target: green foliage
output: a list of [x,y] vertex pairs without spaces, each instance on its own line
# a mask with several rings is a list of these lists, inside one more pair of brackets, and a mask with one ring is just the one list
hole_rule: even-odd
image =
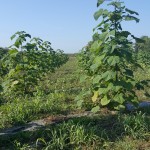
[[135,54],[134,52],[135,58],[144,68],[149,67],[150,67],[150,38],[147,36],[143,36],[140,38],[142,42],[137,41],[135,44]]
[[0,46],[0,83],[1,85],[1,80],[2,76],[3,76],[7,73],[7,69],[3,67],[2,62],[2,58],[8,53],[9,49],[5,48],[1,48]]
[[120,120],[124,126],[125,133],[132,136],[132,137],[136,139],[137,138],[146,139],[149,135],[149,119],[145,117],[147,116],[141,112],[138,113],[134,114],[136,115],[130,115],[132,116],[125,115],[123,119]]
[[20,99],[16,99],[12,101],[14,102],[8,102],[0,107],[0,128],[5,128],[14,125],[24,124],[25,123],[34,120],[32,119],[36,119],[41,116],[45,114],[58,114],[62,113],[68,109],[69,109],[70,105],[66,105],[65,101],[65,97],[64,94],[60,93],[61,94],[50,94],[46,96],[37,96],[33,98],[27,99],[22,99],[20,102]]
[[93,135],[92,129],[87,129],[90,131],[86,132],[88,131],[82,125],[78,124],[75,125],[73,121],[69,121],[68,123],[64,123],[60,125],[58,125],[53,129],[49,132],[49,135],[50,139],[51,140],[47,141],[42,138],[37,139],[36,145],[37,143],[37,148],[39,147],[38,145],[44,145],[44,148],[47,149],[80,149],[85,146],[85,150],[89,145],[92,149],[93,146],[93,149],[98,147],[98,145],[96,146],[94,146],[94,143],[99,139],[98,136]]
[[[90,113],[87,117],[80,117],[85,113],[84,110],[89,110],[93,107],[95,107],[96,112],[98,101],[94,103],[88,98],[93,96],[91,92],[82,92],[86,99],[83,103],[83,109],[78,111],[74,99],[84,86],[88,89],[91,81],[86,76],[82,76],[82,80],[86,79],[86,83],[79,83],[79,76],[84,73],[84,71],[80,72],[78,70],[77,61],[76,57],[69,55],[69,60],[66,64],[62,66],[53,73],[47,73],[38,84],[37,91],[31,99],[31,97],[24,99],[24,97],[19,98],[15,99],[11,102],[5,103],[0,107],[0,124],[1,128],[5,128],[16,125],[23,124],[30,121],[39,119],[44,118],[44,120],[49,122],[51,117],[55,119],[56,117],[56,124],[46,126],[44,130],[43,126],[40,130],[21,132],[8,136],[3,136],[3,138],[0,138],[0,148],[7,149],[43,149],[49,148],[54,149],[59,149],[58,145],[66,149],[84,149],[95,150],[104,149],[108,150],[113,149],[117,150],[136,149],[147,149],[150,147],[146,144],[149,143],[150,138],[150,127],[149,108],[146,110],[141,110],[147,114],[139,113],[129,113],[117,115],[111,115],[116,113],[116,111],[109,111],[106,109],[101,108],[100,112],[94,116]],[[140,74],[140,79],[149,79],[149,72],[145,72],[144,69],[142,73],[140,70],[137,72],[135,72]],[[66,118],[70,113],[76,116],[76,112],[79,116],[79,117],[70,119],[68,120],[61,119],[61,116]]]
[[3,67],[2,62],[2,58],[8,53],[8,49],[6,48],[4,48],[0,47],[0,104],[2,102],[2,98],[1,94],[3,90],[2,85],[2,75],[3,77],[5,73],[6,74],[7,73],[7,69]]
[[[133,20],[139,22],[139,18],[136,18],[137,12],[127,9],[123,4],[123,2],[117,1],[113,1],[107,4],[115,9],[112,11],[100,8],[94,15],[95,20],[101,18],[101,22],[98,25],[94,30],[95,31],[97,30],[93,37],[93,41],[88,44],[82,51],[79,57],[79,61],[81,65],[85,71],[87,75],[86,80],[90,79],[92,83],[91,90],[93,93],[92,99],[94,103],[98,103],[99,106],[107,106],[112,109],[120,110],[125,109],[125,103],[131,103],[136,106],[138,103],[138,98],[135,92],[137,85],[140,89],[144,89],[142,82],[138,83],[134,77],[134,73],[131,67],[142,68],[139,64],[135,62],[132,54],[133,48],[133,43],[129,39],[130,37],[137,41],[141,39],[137,38],[128,31],[123,31],[121,24],[122,21],[129,21]],[[100,6],[104,1],[99,0],[97,6]]]
[[76,109],[76,102],[74,102],[74,99],[76,95],[80,93],[83,84],[80,84],[79,79],[80,74],[79,73],[77,69],[78,68],[77,64],[77,60],[75,56],[69,56],[69,61],[58,69],[53,73],[49,73],[44,76],[40,82],[39,80],[39,82],[33,97],[29,97],[29,96],[25,98],[22,96],[15,98],[14,98],[10,101],[6,103],[5,99],[0,107],[0,126],[7,127],[10,125],[18,124],[20,123],[24,123],[32,120],[33,119],[38,119],[45,116],[53,114],[67,114],[71,111],[75,111]]
[[13,93],[15,93],[15,95],[21,95],[32,94],[33,96],[33,92],[37,89],[34,88],[38,85],[39,80],[40,80],[49,72],[54,72],[56,68],[58,68],[68,60],[68,58],[61,50],[55,51],[51,48],[51,43],[47,41],[44,41],[39,38],[32,38],[32,40],[30,35],[23,31],[14,34],[11,38],[12,40],[15,39],[14,43],[10,48],[7,55],[6,55],[1,59],[2,63],[2,66],[7,69],[7,73],[3,76],[4,81],[2,84],[3,88],[3,92],[5,96],[9,96]]
[[2,59],[5,54],[7,54],[9,49],[0,47],[0,59]]

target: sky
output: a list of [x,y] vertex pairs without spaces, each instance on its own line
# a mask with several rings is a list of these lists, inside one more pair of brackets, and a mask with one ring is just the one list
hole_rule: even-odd
[[[93,33],[93,29],[101,20],[95,21],[93,15],[99,8],[96,7],[97,0],[1,0],[0,11],[0,47],[8,47],[15,41],[11,41],[10,38],[15,32],[20,31],[25,31],[33,37],[39,37],[44,40],[52,42],[52,48],[64,50],[65,53],[75,53],[82,49],[92,38]],[[140,23],[128,22],[123,24],[124,29],[129,31],[136,36],[140,37],[144,35],[150,36],[150,0],[124,0],[126,7],[139,13]]]

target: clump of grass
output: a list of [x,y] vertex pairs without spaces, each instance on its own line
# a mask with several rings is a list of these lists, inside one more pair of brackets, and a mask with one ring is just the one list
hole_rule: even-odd
[[46,131],[46,135],[48,132],[48,138],[45,140],[42,138],[37,139],[36,145],[38,149],[42,143],[44,148],[45,149],[66,149],[70,150],[86,148],[84,149],[95,149],[102,145],[100,138],[94,134],[93,128],[89,128],[87,129],[83,127],[85,126],[78,124],[74,124],[74,122],[73,121],[69,121],[69,122],[61,124],[62,125],[57,125],[55,128],[51,129],[51,128]]
[[131,137],[127,136],[123,137],[122,139],[118,139],[117,141],[113,143],[109,143],[107,148],[105,149],[107,150],[111,150],[109,149],[114,150],[148,150],[150,149],[150,145],[148,143],[150,142],[146,141],[137,139],[132,139]]
[[32,99],[28,100],[28,99],[23,100],[17,99],[12,102],[9,102],[4,105],[3,104],[0,108],[0,128],[5,128],[11,125],[19,124],[23,124],[34,119],[37,119],[40,115],[49,114],[59,114],[64,112],[69,109],[71,109],[69,104],[65,103],[65,96],[62,94],[54,93],[56,94],[50,94],[42,98],[43,97],[36,97]]
[[147,116],[146,118],[146,115],[141,112],[136,112],[136,114],[128,115],[123,115],[125,116],[120,118],[123,118],[119,121],[121,121],[124,128],[124,131],[126,135],[130,135],[131,136],[135,139],[138,138],[145,139],[149,137],[150,137],[150,132],[149,134],[150,128],[150,120]]

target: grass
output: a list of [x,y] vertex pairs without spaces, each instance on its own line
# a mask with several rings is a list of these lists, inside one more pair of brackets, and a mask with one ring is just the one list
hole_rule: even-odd
[[[144,68],[144,70],[138,70],[135,72],[135,76],[136,80],[140,81],[143,80],[150,80],[150,67],[146,67],[148,68]],[[147,92],[150,94],[150,83],[148,88],[145,89],[147,90],[144,91],[140,90],[141,91],[136,91],[137,94],[140,101],[146,100],[146,102],[149,98],[150,100],[150,97],[147,97],[144,95],[145,91]]]
[[130,149],[142,149],[142,147],[147,150],[150,149],[150,145],[148,144],[150,141],[150,120],[149,116],[146,116],[140,112],[133,114],[127,114],[105,115],[100,115],[96,117],[85,117],[70,119],[69,121],[65,121],[59,124],[47,126],[44,131],[43,129],[35,132],[20,133],[14,136],[7,138],[7,140],[1,139],[0,142],[0,146],[3,147],[7,141],[8,148],[9,150],[9,146],[15,149],[32,149],[39,150],[37,149],[48,150],[52,150],[54,149],[59,150],[63,149],[64,150],[72,150],[76,149],[87,150],[101,150],[105,149],[108,150],[112,149],[117,150],[121,149],[125,150]]
[[[76,108],[74,99],[77,94],[81,91],[81,87],[79,81],[79,76],[78,71],[73,74],[72,73],[74,69],[77,70],[77,60],[73,57],[74,58],[71,57],[69,62],[67,63],[61,68],[56,71],[56,73],[52,73],[45,77],[44,81],[40,81],[39,86],[37,91],[34,95],[34,97],[27,97],[26,99],[22,98],[18,98],[14,100],[14,99],[0,106],[0,128],[9,127],[13,125],[16,125],[23,124],[30,121],[34,119],[37,119],[43,117],[47,114],[60,114],[65,113],[72,111]],[[76,68],[72,67],[75,66]]]
[[[150,113],[149,108],[145,108],[136,112],[132,112],[119,114],[108,113],[102,109],[99,113],[97,117],[83,117],[75,118],[53,125],[46,126],[46,129],[40,129],[37,131],[25,132],[21,132],[15,135],[9,136],[5,136],[2,138],[0,138],[0,149],[21,150],[57,150],[61,149],[68,150],[111,150],[138,150],[150,150]],[[24,124],[30,121],[49,116],[58,114],[68,114],[73,111],[77,111],[75,98],[81,91],[83,87],[89,87],[89,82],[83,84],[79,82],[82,72],[78,71],[77,60],[75,56],[71,56],[68,62],[60,68],[54,73],[48,74],[43,80],[39,82],[39,86],[36,93],[34,93],[34,97],[18,98],[7,103],[3,103],[0,107],[0,129],[4,128],[9,127],[16,125]],[[150,79],[149,74],[150,69],[145,71],[136,73],[136,78],[140,80],[141,79]],[[90,110],[92,105],[91,101],[89,97],[87,97],[87,101],[81,111]],[[147,99],[147,97],[143,97],[143,92],[137,91],[140,100]],[[148,88],[147,91],[150,92]]]
[[0,128],[8,127],[14,125],[18,125],[23,124],[32,120],[44,117],[45,115],[52,114],[60,114],[64,113],[69,112],[69,110],[74,109],[74,105],[70,104],[69,104],[65,102],[66,98],[63,94],[59,93],[61,94],[56,93],[58,94],[50,94],[42,98],[36,98],[38,97],[29,100],[27,99],[20,101],[20,99],[17,99],[12,102],[13,103],[9,102],[6,104],[1,106],[0,109],[0,114],[1,112],[0,119]]

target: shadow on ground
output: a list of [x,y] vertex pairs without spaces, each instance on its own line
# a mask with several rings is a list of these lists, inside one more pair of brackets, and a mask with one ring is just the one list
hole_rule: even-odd
[[[4,149],[8,147],[14,147],[15,140],[16,141],[23,144],[28,144],[33,147],[36,147],[35,142],[36,144],[37,139],[40,138],[44,139],[46,141],[52,141],[54,137],[53,132],[54,130],[56,135],[55,137],[59,138],[60,136],[60,130],[62,134],[67,134],[68,138],[70,135],[71,129],[78,126],[79,128],[82,127],[84,131],[84,135],[95,135],[92,137],[97,137],[101,142],[105,141],[114,142],[120,140],[126,136],[130,136],[133,138],[139,138],[149,140],[150,132],[150,113],[144,114],[145,109],[143,109],[142,112],[133,112],[121,114],[110,114],[106,115],[88,116],[76,117],[72,118],[59,120],[59,122],[44,126],[38,126],[38,129],[34,131],[22,131],[16,134],[6,135],[1,136],[0,141],[0,148]],[[37,123],[33,125],[37,126]],[[146,133],[148,133],[148,136],[146,136]],[[69,142],[67,139],[65,142]],[[17,130],[21,130],[23,129],[19,129]],[[72,131],[75,132],[77,131]]]

